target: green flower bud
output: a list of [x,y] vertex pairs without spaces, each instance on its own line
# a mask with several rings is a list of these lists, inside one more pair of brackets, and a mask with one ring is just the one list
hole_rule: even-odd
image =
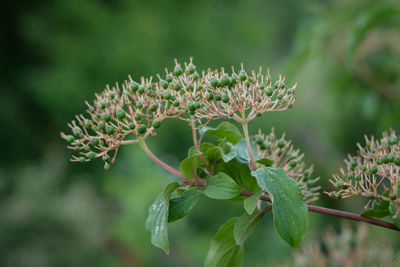
[[107,127],[106,131],[108,135],[111,135],[115,133],[115,128],[114,127],[110,125],[110,126]]
[[178,83],[177,82],[174,86],[174,90],[176,91],[180,91],[182,88],[180,84]]
[[139,113],[135,115],[134,118],[137,122],[138,121],[142,120],[143,117],[142,114]]
[[220,101],[221,100],[221,96],[219,95],[215,95],[214,98],[215,101]]
[[376,174],[378,172],[378,168],[375,166],[371,166],[369,170],[371,174]]
[[174,74],[175,76],[179,76],[182,75],[183,71],[181,67],[177,65],[176,65],[174,69]]
[[144,124],[140,124],[140,125],[137,130],[138,133],[140,134],[144,134],[146,131],[147,130],[145,125]]
[[388,160],[389,162],[393,162],[395,158],[396,157],[392,154],[388,155]]
[[135,123],[134,124],[133,122],[129,124],[129,128],[130,130],[134,130],[136,126]]
[[166,77],[166,81],[169,83],[171,83],[173,79],[170,75],[167,75]]
[[218,79],[214,78],[211,78],[210,81],[210,86],[216,88],[214,87],[218,87],[219,83],[220,83]]
[[154,121],[152,122],[152,126],[154,129],[158,129],[160,126],[160,122],[158,121]]
[[280,139],[282,140],[279,140],[277,144],[279,148],[283,148],[285,145],[285,144],[284,140]]
[[289,164],[289,166],[293,168],[297,166],[297,162],[295,161],[290,161]]
[[70,135],[69,134],[66,138],[66,140],[68,143],[72,143],[74,140],[75,142],[75,140],[74,136]]
[[106,107],[107,102],[105,101],[107,100],[103,99],[100,101],[100,105],[102,109],[105,109]]
[[188,110],[190,111],[194,111],[196,109],[194,103],[193,102],[189,102],[188,105]]
[[88,129],[89,129],[93,126],[92,125],[90,120],[85,120],[84,122],[84,126]]
[[98,138],[94,138],[91,140],[91,144],[94,146],[98,146],[100,142]]
[[151,111],[154,112],[158,109],[158,105],[152,105],[150,108]]
[[93,152],[89,152],[88,155],[88,159],[90,160],[94,160],[96,158],[96,154]]
[[266,94],[268,97],[272,96],[273,92],[273,91],[270,87],[268,90],[267,88]]
[[195,106],[196,109],[199,109],[201,106],[199,102],[196,102],[194,106]]
[[198,80],[200,77],[199,73],[197,71],[195,72],[190,76],[192,77],[194,81]]
[[86,160],[86,158],[82,156],[82,157],[79,158],[80,163],[81,162],[85,162]]
[[192,74],[196,71],[196,67],[191,63],[187,66],[186,71],[190,74]]
[[116,114],[117,118],[121,120],[125,118],[126,116],[126,114],[124,110],[120,109],[116,112]]
[[79,137],[82,132],[82,131],[79,127],[75,127],[72,131],[74,136],[77,137]]
[[138,90],[139,86],[139,84],[137,82],[133,81],[130,83],[130,87],[133,92],[134,90],[134,92]]
[[400,166],[400,157],[394,159],[394,164],[398,166]]
[[256,140],[256,144],[260,145],[263,144],[263,140],[264,141],[262,137],[257,137]]
[[171,96],[170,92],[166,91],[168,92],[164,92],[162,95],[162,98],[167,99],[165,100],[169,100],[171,97]]
[[143,104],[141,102],[137,102],[136,105],[137,108],[139,109],[143,108]]
[[173,103],[173,105],[174,107],[178,107],[180,105],[179,101],[175,100]]
[[222,86],[226,86],[230,84],[230,80],[229,77],[225,76],[224,75],[221,79],[221,84]]
[[394,145],[395,143],[396,145],[398,141],[398,137],[397,136],[393,136],[389,138],[389,144]]
[[223,95],[221,99],[223,103],[228,103],[229,101],[229,97],[225,95],[224,96]]
[[111,120],[111,115],[108,113],[104,113],[106,114],[101,115],[102,120],[104,120],[106,122],[110,122]]
[[160,86],[165,89],[169,86],[167,85],[169,85],[167,81],[163,80],[160,81]]
[[245,81],[247,78],[246,72],[242,70],[239,74],[239,78],[241,81]]
[[145,91],[145,87],[142,85],[140,85],[138,89],[138,93],[141,94],[143,94]]
[[231,82],[232,84],[236,84],[239,78],[237,74],[235,73],[233,74],[232,74],[231,78]]

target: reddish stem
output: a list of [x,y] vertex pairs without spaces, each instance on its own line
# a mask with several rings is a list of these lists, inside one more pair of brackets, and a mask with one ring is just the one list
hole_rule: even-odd
[[[335,216],[352,220],[359,221],[379,226],[384,228],[391,229],[396,231],[400,231],[394,224],[382,220],[371,218],[365,217],[358,214],[356,214],[344,211],[326,208],[312,205],[306,205],[309,211],[318,213],[331,215]],[[271,199],[269,197],[265,196],[261,196],[260,199],[271,203]],[[242,195],[247,196],[252,196],[254,193],[246,191],[242,191]]]

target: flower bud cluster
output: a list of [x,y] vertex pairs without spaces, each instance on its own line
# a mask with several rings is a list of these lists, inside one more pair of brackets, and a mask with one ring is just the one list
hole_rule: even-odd
[[274,129],[273,127],[270,134],[264,134],[259,131],[259,134],[253,137],[255,143],[257,148],[257,155],[261,158],[270,158],[273,162],[273,167],[281,168],[293,179],[297,182],[302,193],[305,203],[309,203],[318,200],[320,187],[314,184],[319,180],[319,177],[312,177],[313,170],[313,166],[306,168],[306,165],[303,160],[304,156],[301,152],[292,145],[290,140],[285,140],[285,133],[279,138],[274,134]]
[[261,66],[258,72],[252,71],[248,73],[244,70],[242,63],[241,69],[236,73],[233,67],[230,74],[225,72],[223,68],[219,72],[218,70],[212,71],[210,68],[207,73],[203,75],[205,89],[203,92],[203,96],[206,100],[202,106],[194,113],[198,118],[215,119],[229,117],[241,123],[249,121],[267,111],[280,111],[288,109],[293,106],[295,99],[294,95],[296,86],[288,87],[285,82],[285,78],[281,74],[275,82],[268,71],[263,74]]
[[191,58],[189,63],[182,65],[175,60],[175,65],[172,71],[166,70],[166,74],[162,77],[157,74],[158,81],[154,81],[152,77],[146,79],[142,77],[139,81],[135,81],[131,77],[120,86],[117,82],[111,89],[108,85],[102,93],[98,94],[92,104],[86,102],[88,108],[86,116],[80,114],[68,126],[72,129],[72,134],[61,133],[61,137],[69,143],[68,148],[75,150],[79,154],[72,157],[72,161],[86,162],[101,157],[105,163],[105,169],[114,161],[120,145],[136,143],[150,135],[156,135],[155,130],[160,127],[162,120],[169,118],[175,118],[198,121],[199,126],[207,124],[209,120],[230,117],[239,121],[244,121],[243,115],[248,111],[247,121],[264,112],[284,110],[293,106],[295,86],[291,88],[287,87],[282,76],[274,83],[268,71],[266,75],[261,73],[261,68],[258,73],[253,71],[248,75],[242,67],[239,73],[235,73],[233,69],[230,75],[223,71],[204,71],[199,74]]
[[331,192],[327,192],[327,195],[338,198],[345,198],[353,196],[362,196],[370,199],[365,208],[369,207],[373,200],[377,199],[385,201],[394,202],[397,208],[396,216],[399,216],[400,210],[400,143],[399,138],[392,129],[390,132],[384,132],[381,138],[376,140],[374,137],[369,138],[365,135],[366,146],[358,145],[359,150],[357,156],[348,155],[348,159],[345,160],[346,168],[341,168],[339,174],[335,174],[330,181],[338,190]]

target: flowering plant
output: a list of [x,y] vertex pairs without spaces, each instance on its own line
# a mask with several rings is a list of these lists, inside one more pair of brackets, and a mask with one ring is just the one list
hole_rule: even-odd
[[[220,200],[237,200],[243,202],[244,214],[231,219],[221,227],[211,242],[205,266],[239,266],[242,260],[243,244],[264,214],[272,210],[275,229],[290,246],[297,247],[305,236],[308,226],[308,211],[323,213],[371,223],[384,227],[399,230],[399,158],[400,152],[398,139],[393,132],[378,142],[367,138],[367,148],[360,147],[360,157],[349,157],[347,174],[341,169],[341,175],[334,175],[333,182],[340,191],[326,193],[337,198],[360,195],[370,198],[373,208],[361,215],[311,205],[319,196],[318,178],[312,175],[313,167],[304,165],[304,156],[285,136],[277,137],[273,129],[267,133],[260,131],[252,137],[248,130],[249,122],[266,112],[283,111],[291,108],[295,101],[296,84],[288,86],[283,75],[274,80],[268,69],[246,72],[242,64],[238,70],[227,72],[223,69],[198,71],[191,58],[189,63],[181,64],[175,60],[173,71],[165,70],[165,75],[135,80],[131,77],[121,85],[117,83],[113,88],[108,87],[90,103],[86,102],[88,108],[86,116],[80,114],[69,125],[73,134],[60,134],[69,143],[68,147],[76,152],[71,161],[85,162],[101,157],[107,170],[115,160],[120,146],[137,143],[152,160],[182,180],[168,184],[150,207],[145,227],[151,234],[151,243],[169,253],[168,224],[185,216],[204,197]],[[181,162],[178,170],[161,161],[147,146],[146,139],[157,134],[157,130],[165,119],[180,119],[186,121],[192,131],[193,145],[188,151],[188,157]],[[228,118],[241,126],[241,131],[232,123],[224,121],[215,128],[208,126],[209,121]],[[390,214],[395,224],[372,218]],[[217,143],[202,142],[205,135],[217,136]]]

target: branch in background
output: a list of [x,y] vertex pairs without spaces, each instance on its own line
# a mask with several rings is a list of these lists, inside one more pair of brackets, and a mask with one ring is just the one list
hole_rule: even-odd
[[[318,213],[331,215],[356,221],[364,222],[370,224],[376,225],[384,228],[391,229],[396,231],[400,231],[394,224],[381,220],[365,217],[361,216],[361,215],[343,211],[332,209],[317,206],[311,205],[306,205],[309,211]],[[269,202],[271,203],[271,199],[269,197],[265,196],[261,196],[260,199],[264,201]],[[244,196],[252,196],[254,193],[246,191],[243,191],[242,194]]]

